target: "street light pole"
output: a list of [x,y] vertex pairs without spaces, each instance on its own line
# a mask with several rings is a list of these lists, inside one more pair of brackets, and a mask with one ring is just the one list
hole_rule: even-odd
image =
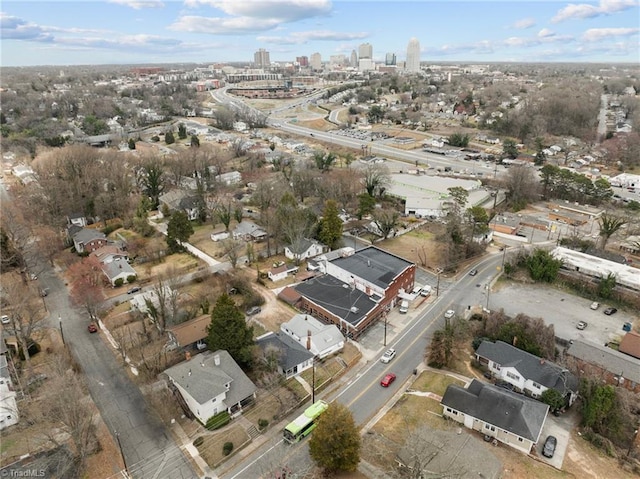
[[384,345],[386,348],[387,340],[387,318],[388,316],[386,312],[384,314]]
[[125,474],[126,472],[127,477],[129,477],[129,473],[126,461],[120,440],[120,436],[118,432],[116,431],[115,433],[121,456],[124,466]]
[[442,271],[439,267],[437,270],[437,280],[436,293],[436,297],[440,296],[439,295],[440,273],[441,274]]

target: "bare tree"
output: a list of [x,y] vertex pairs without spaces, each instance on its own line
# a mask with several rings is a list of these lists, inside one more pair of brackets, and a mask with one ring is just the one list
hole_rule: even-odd
[[508,194],[509,201],[515,208],[519,209],[524,208],[530,202],[538,198],[540,186],[540,182],[537,178],[535,170],[527,166],[516,165],[509,168],[505,184]]
[[234,269],[236,267],[239,259],[239,255],[243,245],[241,241],[230,238],[228,238],[221,241],[222,249],[225,255],[229,260],[229,261]]
[[91,401],[87,401],[87,390],[80,376],[74,372],[70,358],[67,353],[62,353],[51,363],[53,370],[47,389],[48,393],[40,410],[42,416],[40,420],[44,423],[53,421],[57,428],[47,428],[44,433],[49,441],[57,446],[63,445],[60,439],[60,427],[68,434],[73,446],[73,453],[78,464],[83,470],[86,459],[92,454],[98,451],[99,445],[96,435],[96,428],[94,420],[94,411]]

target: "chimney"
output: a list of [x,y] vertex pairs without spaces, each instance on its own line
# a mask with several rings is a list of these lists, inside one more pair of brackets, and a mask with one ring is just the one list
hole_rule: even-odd
[[215,354],[217,355],[214,355],[214,362],[215,366],[220,366],[220,358],[219,354]]
[[185,358],[188,362],[191,358],[191,354],[188,350],[186,353],[185,351]]
[[312,331],[308,330],[307,335],[307,343],[306,347],[308,351],[309,350],[311,349],[311,332]]

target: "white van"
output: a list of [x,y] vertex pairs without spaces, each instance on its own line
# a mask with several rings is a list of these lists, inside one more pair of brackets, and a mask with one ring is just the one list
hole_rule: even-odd
[[417,283],[416,282],[412,291],[412,295],[416,295],[416,296],[420,294],[423,288],[423,286]]
[[400,305],[399,312],[404,314],[408,312],[409,307],[409,303],[407,300],[403,300]]

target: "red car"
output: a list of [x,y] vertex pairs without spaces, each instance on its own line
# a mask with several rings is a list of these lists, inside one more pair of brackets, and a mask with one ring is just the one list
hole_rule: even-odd
[[396,376],[394,373],[389,373],[381,380],[380,385],[383,387],[389,387],[394,380],[395,382]]
[[96,324],[94,323],[90,323],[88,326],[88,330],[90,333],[94,333],[98,332],[98,328]]

